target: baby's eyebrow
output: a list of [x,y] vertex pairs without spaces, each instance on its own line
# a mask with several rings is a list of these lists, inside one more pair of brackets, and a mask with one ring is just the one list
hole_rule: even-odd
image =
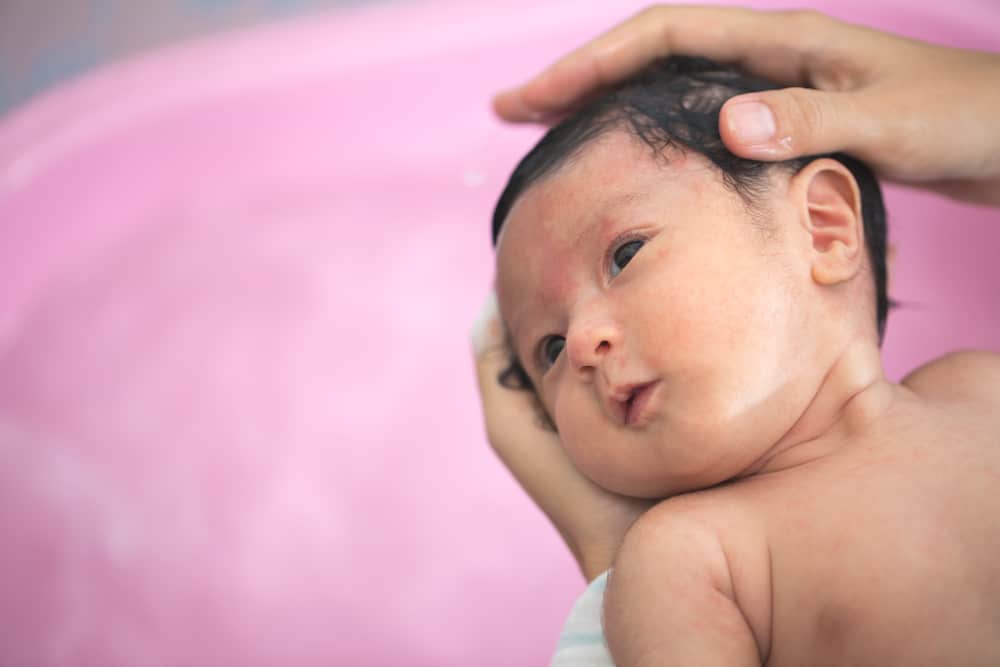
[[600,201],[594,208],[595,217],[592,223],[583,226],[571,246],[578,249],[589,236],[600,238],[606,228],[614,225],[616,221],[615,216],[623,209],[638,202],[648,199],[649,193],[643,190],[619,192]]
[[628,206],[645,200],[649,198],[649,192],[645,190],[629,190],[629,191],[618,193],[600,202],[598,210],[603,214],[614,213]]

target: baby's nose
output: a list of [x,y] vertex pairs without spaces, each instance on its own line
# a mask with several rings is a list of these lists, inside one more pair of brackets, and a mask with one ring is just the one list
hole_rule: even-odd
[[567,337],[566,348],[570,363],[577,371],[584,372],[597,367],[607,355],[618,347],[621,343],[621,329],[614,321],[607,319],[589,321],[581,323],[572,329]]

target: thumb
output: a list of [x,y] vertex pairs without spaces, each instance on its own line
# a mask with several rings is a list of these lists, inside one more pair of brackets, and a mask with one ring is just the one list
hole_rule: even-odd
[[740,157],[764,161],[780,161],[802,156],[850,150],[866,130],[863,116],[856,107],[855,94],[823,91],[803,88],[789,88],[781,90],[758,92],[733,97],[724,104],[720,114],[720,134],[728,149]]
[[485,353],[503,347],[506,340],[506,336],[500,315],[497,297],[495,291],[491,290],[481,307],[470,330],[470,338],[473,348],[473,352],[477,359]]

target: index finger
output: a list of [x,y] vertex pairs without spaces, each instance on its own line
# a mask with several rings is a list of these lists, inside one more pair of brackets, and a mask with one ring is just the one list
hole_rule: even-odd
[[659,5],[648,8],[560,59],[525,84],[497,95],[493,102],[497,114],[508,121],[534,121],[546,116],[563,112],[591,94],[626,78],[654,60],[674,53],[706,57],[720,62],[737,64],[756,74],[786,85],[804,85],[809,77],[808,66],[813,45],[828,43],[821,35],[837,22],[816,12],[808,11],[761,11],[739,8],[683,6],[677,7]]

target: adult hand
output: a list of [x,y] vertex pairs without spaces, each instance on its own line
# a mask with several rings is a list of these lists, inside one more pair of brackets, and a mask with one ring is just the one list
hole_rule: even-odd
[[507,388],[498,383],[498,375],[509,365],[510,357],[504,329],[497,310],[495,295],[490,294],[472,333],[478,379],[488,438],[493,448],[524,489],[554,524],[575,557],[588,582],[608,569],[626,532],[636,518],[657,501],[618,496],[599,487],[579,472],[564,452],[556,432],[547,428],[540,417],[534,392]]
[[845,151],[865,161],[886,179],[934,189],[961,199],[1000,205],[1000,126],[995,121],[1000,104],[1000,55],[937,46],[846,23],[812,11],[759,11],[733,8],[653,6],[574,51],[520,87],[498,94],[493,103],[498,114],[509,121],[535,121],[563,114],[602,88],[620,81],[652,61],[671,54],[695,55],[735,64],[752,73],[793,88],[737,96],[726,102],[720,114],[720,132],[728,148],[739,156],[762,161],[783,160],[805,155]]

